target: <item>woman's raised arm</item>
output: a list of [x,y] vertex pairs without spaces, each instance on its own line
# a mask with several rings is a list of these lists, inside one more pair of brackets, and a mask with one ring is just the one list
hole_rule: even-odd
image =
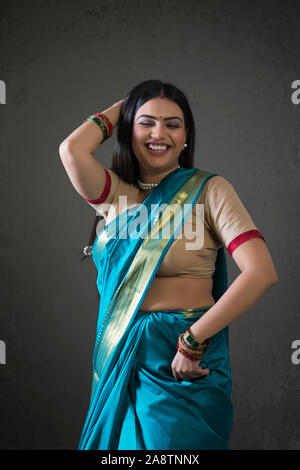
[[[96,160],[93,155],[97,148],[103,141],[104,136],[100,127],[93,120],[87,120],[80,126],[73,131],[59,146],[59,153],[63,164],[72,184],[77,192],[83,197],[90,200],[94,200],[98,198],[104,189],[106,178],[105,171],[103,165]],[[124,98],[100,113],[108,117],[112,124],[113,128],[117,126]]]

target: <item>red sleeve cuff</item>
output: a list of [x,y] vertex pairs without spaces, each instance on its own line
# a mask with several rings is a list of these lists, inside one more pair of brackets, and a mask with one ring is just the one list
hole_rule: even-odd
[[246,241],[250,239],[258,237],[258,238],[262,238],[265,242],[265,240],[261,233],[257,230],[249,230],[234,238],[229,244],[227,249],[228,249],[229,254],[232,255],[233,251],[240,245]]
[[85,198],[84,199],[88,202],[92,204],[97,204],[101,203],[105,201],[110,191],[111,185],[111,178],[109,173],[106,168],[104,168],[106,175],[106,180],[104,189],[99,198],[95,200],[89,200]]

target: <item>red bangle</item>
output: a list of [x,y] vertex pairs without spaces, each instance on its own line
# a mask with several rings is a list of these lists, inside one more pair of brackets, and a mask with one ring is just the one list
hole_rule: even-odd
[[107,116],[100,113],[94,113],[94,115],[99,117],[100,119],[104,120],[107,124],[109,132],[109,138],[112,134],[113,127],[111,122]]
[[200,359],[194,357],[190,355],[190,354],[179,347],[179,341],[177,344],[177,349],[181,352],[188,358],[191,360],[196,361],[200,361]]
[[85,198],[84,199],[88,202],[92,204],[98,204],[104,202],[108,195],[110,191],[111,185],[111,177],[109,173],[106,168],[104,168],[106,175],[106,180],[104,189],[99,198],[95,200],[89,200]]
[[250,239],[258,237],[258,238],[262,238],[265,241],[264,237],[262,235],[259,231],[255,229],[256,230],[249,230],[245,232],[244,232],[236,237],[229,243],[228,248],[227,248],[230,255],[232,255],[233,251],[240,245],[246,241]]

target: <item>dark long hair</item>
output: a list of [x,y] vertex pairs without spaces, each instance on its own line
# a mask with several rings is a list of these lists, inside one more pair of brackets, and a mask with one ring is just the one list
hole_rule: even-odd
[[[132,128],[135,114],[142,105],[148,101],[161,95],[177,104],[181,109],[184,116],[185,126],[188,130],[186,142],[187,146],[181,153],[179,157],[179,165],[186,168],[194,168],[195,125],[191,109],[185,94],[175,86],[169,83],[164,83],[159,80],[147,80],[137,85],[131,89],[121,107],[111,165],[110,169],[116,173],[123,181],[137,186],[137,181],[140,176],[138,162],[132,150],[131,146]],[[103,217],[97,214],[95,219],[89,240],[88,245],[92,246],[97,236],[96,229],[98,224]],[[81,261],[90,256],[82,254]]]

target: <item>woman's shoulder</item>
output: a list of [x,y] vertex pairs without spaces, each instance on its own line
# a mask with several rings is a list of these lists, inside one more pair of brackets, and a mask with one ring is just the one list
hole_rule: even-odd
[[216,174],[212,174],[214,175],[207,181],[207,189],[210,193],[217,192],[222,192],[235,191],[233,186],[231,182],[228,179],[221,175]]
[[212,187],[224,184],[226,185],[226,183],[230,184],[230,183],[227,178],[219,174],[215,171],[210,170],[206,170],[202,168],[195,167],[195,169],[206,181],[206,186],[208,187]]
[[219,240],[227,247],[231,241],[237,236],[248,231],[258,230],[251,216],[244,205],[232,184],[228,179],[221,175],[215,175],[208,180],[206,186],[201,202],[204,203],[206,219],[208,224],[215,233]]
[[204,172],[207,173],[208,178],[202,191],[199,197],[199,202],[204,202],[208,203],[212,201],[217,197],[228,197],[228,195],[235,193],[235,189],[229,180],[223,176],[218,174],[214,172]]

